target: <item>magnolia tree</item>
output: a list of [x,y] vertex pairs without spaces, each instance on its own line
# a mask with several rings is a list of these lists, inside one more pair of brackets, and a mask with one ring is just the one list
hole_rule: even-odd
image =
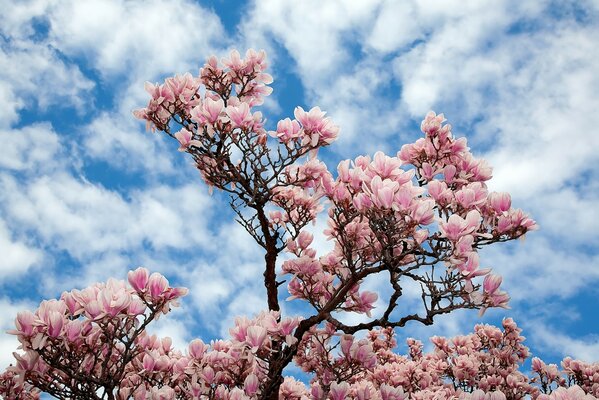
[[[488,192],[485,182],[491,178],[491,167],[483,160],[472,157],[465,139],[454,137],[442,114],[429,113],[421,124],[424,137],[404,146],[394,157],[380,153],[340,162],[334,175],[317,157],[318,150],[333,143],[340,130],[317,106],[308,111],[297,106],[293,119],[280,120],[273,132],[266,129],[262,114],[254,110],[271,91],[272,77],[266,73],[266,53],[249,50],[243,59],[236,50],[221,63],[211,56],[196,78],[190,74],[168,78],[163,84],[145,84],[151,98],[148,107],[135,111],[135,116],[146,121],[150,129],[160,131],[178,141],[180,151],[190,154],[207,185],[227,193],[238,221],[263,250],[266,309],[254,317],[237,317],[227,339],[206,343],[193,339],[186,350],[173,349],[170,338],[159,338],[146,332],[147,326],[171,309],[188,290],[171,286],[165,277],[142,268],[129,272],[128,282],[113,279],[87,288],[63,293],[59,299],[43,301],[37,310],[18,313],[14,332],[21,345],[14,364],[0,378],[0,393],[7,399],[37,399],[42,391],[60,399],[331,399],[388,400],[411,399],[584,399],[599,395],[599,365],[564,359],[561,370],[534,357],[531,377],[518,370],[530,355],[516,324],[507,318],[501,328],[479,324],[470,335],[452,338],[432,337],[433,350],[425,355],[421,342],[408,339],[409,356],[395,354],[394,330],[409,323],[432,324],[435,316],[456,310],[506,307],[510,296],[500,289],[501,277],[479,266],[479,248],[521,237],[537,226],[522,210],[512,208],[509,193]],[[306,226],[319,218],[329,220],[325,234],[334,245],[328,254],[317,254]],[[313,310],[305,316],[283,315],[279,302],[284,290]],[[420,290],[421,308],[410,313],[397,306],[405,288]],[[284,376],[284,369],[294,363],[305,372],[309,384]],[[366,279],[379,276],[381,296],[362,288]],[[358,323],[350,323],[349,313],[364,314]]]

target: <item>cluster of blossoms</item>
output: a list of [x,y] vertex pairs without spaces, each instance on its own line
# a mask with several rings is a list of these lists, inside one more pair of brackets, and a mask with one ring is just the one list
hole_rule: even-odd
[[[272,90],[268,85],[273,81],[271,76],[264,72],[267,67],[265,51],[248,50],[244,60],[235,49],[228,59],[221,60],[225,69],[221,68],[215,56],[210,57],[197,78],[192,77],[189,73],[169,78],[162,84],[146,83],[146,90],[152,97],[147,107],[134,112],[135,116],[148,122],[150,127],[169,132],[171,120],[181,123],[182,129],[174,134],[180,144],[180,150],[185,151],[190,145],[200,148],[206,143],[198,138],[207,135],[211,140],[216,135],[224,136],[229,135],[235,136],[242,134],[256,136],[261,143],[265,143],[267,134],[277,138],[291,149],[296,143],[303,147],[311,149],[327,145],[336,139],[339,128],[332,123],[317,106],[306,112],[301,106],[296,108],[294,121],[287,118],[278,122],[276,131],[267,132],[263,127],[264,122],[261,112],[251,112],[251,108],[262,104]],[[206,90],[204,95],[199,91],[202,84]]]
[[[268,131],[262,113],[255,110],[271,92],[265,52],[248,51],[243,59],[236,50],[220,62],[214,57],[209,58],[197,77],[187,74],[171,77],[161,84],[145,84],[151,98],[147,106],[133,113],[152,129],[161,131],[177,141],[181,152],[189,153],[206,184],[228,193],[238,221],[264,250],[264,279],[268,309],[254,318],[238,317],[228,339],[206,343],[196,338],[184,352],[172,348],[171,340],[147,334],[147,326],[177,303],[187,290],[171,287],[164,276],[140,268],[129,273],[129,284],[114,280],[85,289],[63,293],[59,300],[43,301],[37,311],[18,313],[15,332],[23,350],[15,355],[17,364],[0,376],[0,394],[8,399],[36,399],[40,390],[63,399],[195,399],[246,400],[250,399],[339,400],[468,399],[472,400],[583,399],[599,396],[599,365],[565,359],[561,370],[533,359],[534,378],[525,377],[518,369],[529,355],[516,324],[506,319],[502,329],[478,325],[472,334],[451,339],[433,338],[434,351],[423,355],[421,342],[409,339],[410,356],[396,355],[393,329],[414,321],[430,326],[435,316],[464,308],[484,311],[490,307],[507,307],[509,295],[501,289],[502,277],[480,266],[478,250],[484,246],[515,239],[536,228],[536,223],[521,210],[512,208],[509,193],[488,192],[485,182],[491,178],[491,167],[471,154],[464,138],[455,138],[442,114],[429,113],[421,124],[424,136],[390,157],[380,152],[339,163],[336,178],[317,157],[319,149],[333,143],[340,130],[320,108],[295,108],[294,117],[278,121],[275,131]],[[328,206],[326,235],[333,243],[333,250],[321,256],[311,245],[315,237],[304,228]],[[305,318],[283,316],[278,302],[282,276],[291,298],[309,302],[315,313]],[[421,287],[422,309],[412,314],[396,308],[406,286]],[[293,361],[313,378],[309,386],[282,373]],[[388,285],[378,293],[362,289],[366,278],[378,274],[388,277]],[[363,322],[352,325],[342,322],[344,313],[364,313]],[[366,337],[359,340],[352,334],[366,330]],[[279,264],[282,251],[292,255]]]
[[27,382],[24,382],[23,378],[9,369],[0,374],[0,396],[5,399],[24,400],[40,400],[40,391]]
[[[127,368],[139,354],[138,342],[146,336],[145,329],[148,324],[178,304],[178,299],[187,293],[187,289],[170,287],[166,278],[158,273],[150,274],[143,267],[129,273],[129,287],[125,282],[111,279],[107,283],[99,284],[83,289],[63,293],[59,299],[43,301],[35,312],[25,311],[19,312],[15,320],[16,330],[11,331],[19,340],[22,353],[15,353],[17,364],[8,371],[19,376],[19,384],[26,382],[50,393],[59,394],[64,398],[77,398],[93,388],[101,389],[99,382],[106,378],[117,379],[127,373]],[[76,387],[68,387],[75,378],[85,380]]]
[[[177,300],[188,292],[186,288],[171,288],[165,277],[157,273],[149,274],[145,267],[129,272],[129,283],[112,279],[104,284],[97,284],[82,290],[65,291],[59,300],[43,301],[35,312],[21,311],[15,319],[16,329],[10,332],[18,337],[22,352],[14,354],[17,362],[2,375],[0,382],[0,395],[7,399],[39,399],[37,388],[61,398],[89,398],[89,393],[97,393],[97,398],[103,398],[102,392],[110,398],[127,399],[197,399],[201,398],[240,399],[256,393],[267,371],[264,366],[272,341],[279,340],[291,346],[296,340],[292,335],[299,322],[299,318],[281,318],[277,312],[265,312],[253,319],[237,318],[231,331],[231,340],[220,340],[207,345],[198,339],[190,343],[186,355],[172,348],[172,341],[168,337],[161,339],[146,332],[147,325],[178,304]],[[72,379],[77,380],[77,386],[72,385]]]
[[[238,317],[230,331],[231,339],[213,341],[208,345],[198,338],[190,342],[185,352],[174,349],[170,337],[160,338],[146,333],[145,326],[158,315],[166,312],[185,291],[181,288],[171,288],[161,275],[139,268],[129,273],[129,287],[125,282],[113,280],[78,291],[64,292],[60,300],[44,301],[35,313],[21,312],[14,321],[22,352],[16,355],[18,363],[0,376],[0,394],[6,399],[39,399],[39,388],[59,398],[104,398],[145,400],[204,399],[229,400],[259,399],[268,373],[268,360],[274,344],[281,341],[286,347],[296,344],[295,332],[302,318],[282,318],[278,312],[264,312],[253,318]],[[487,325],[477,325],[473,334],[451,338],[431,337],[434,349],[424,354],[422,342],[408,338],[409,356],[402,356],[393,351],[397,345],[392,328],[373,329],[360,341],[351,335],[339,333],[331,323],[319,328],[314,326],[303,337],[295,357],[296,364],[313,377],[309,386],[290,377],[283,378],[278,398],[296,400],[405,400],[461,399],[468,400],[508,400],[529,398],[543,400],[584,400],[599,397],[599,364],[589,364],[567,358],[563,360],[561,372],[554,364],[547,365],[537,358],[532,359],[533,378],[518,371],[530,354],[519,329],[511,319],[505,319],[502,329]],[[100,313],[85,311],[97,308],[98,301],[102,303]],[[54,313],[63,314],[62,322]]]
[[[334,310],[369,313],[377,296],[371,293],[358,293],[359,280],[383,269],[422,283],[425,278],[418,273],[421,266],[427,267],[436,262],[444,262],[448,267],[435,284],[449,288],[459,284],[466,296],[464,307],[477,307],[483,312],[488,307],[506,307],[510,296],[500,289],[501,277],[480,267],[477,249],[482,245],[514,239],[537,227],[534,222],[520,210],[512,208],[509,193],[488,192],[484,182],[490,178],[491,171],[484,161],[475,159],[468,150],[465,139],[454,139],[449,125],[443,125],[443,116],[430,112],[421,125],[425,136],[414,144],[404,146],[395,158],[379,152],[373,158],[362,156],[341,162],[338,167],[338,175],[335,180],[323,164],[313,159],[303,165],[293,167],[287,176],[298,177],[304,189],[313,189],[312,199],[324,197],[330,200],[328,237],[335,242],[334,251],[317,259],[316,252],[309,248],[312,235],[301,233],[296,240],[288,240],[287,249],[298,257],[284,263],[283,272],[293,275],[288,288],[293,297],[306,299],[315,305],[323,306],[350,279],[355,279],[354,285],[347,293],[349,299]],[[484,275],[483,285],[473,283],[473,279]]]

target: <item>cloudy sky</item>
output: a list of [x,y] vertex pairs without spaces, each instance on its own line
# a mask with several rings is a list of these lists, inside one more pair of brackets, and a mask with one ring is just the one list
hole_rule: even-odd
[[419,136],[418,124],[429,110],[445,113],[458,136],[467,136],[474,155],[487,158],[495,169],[490,189],[512,192],[513,204],[530,212],[542,228],[521,242],[500,245],[483,252],[482,263],[504,276],[504,287],[512,295],[511,310],[491,310],[481,319],[474,310],[441,317],[433,327],[409,326],[399,334],[426,340],[428,336],[466,334],[479,322],[497,323],[511,315],[523,328],[533,353],[555,363],[566,355],[599,362],[599,135],[591,125],[599,106],[599,1],[321,1],[196,2],[189,0],[86,0],[0,0],[0,331],[0,368],[7,365],[17,342],[3,331],[11,328],[15,313],[68,290],[112,277],[125,278],[127,271],[140,265],[165,274],[172,283],[191,288],[181,308],[155,326],[154,332],[172,336],[179,347],[195,336],[207,340],[225,335],[234,315],[250,315],[266,307],[261,281],[261,252],[233,221],[221,194],[210,195],[189,160],[176,151],[177,144],[145,131],[144,124],[134,119],[130,113],[148,102],[142,83],[189,71],[195,74],[209,55],[226,56],[231,49],[267,49],[274,81],[272,95],[262,108],[273,128],[277,120],[292,115],[294,106],[321,106],[342,128],[340,140],[320,155],[333,169],[340,160],[382,150],[391,154]]

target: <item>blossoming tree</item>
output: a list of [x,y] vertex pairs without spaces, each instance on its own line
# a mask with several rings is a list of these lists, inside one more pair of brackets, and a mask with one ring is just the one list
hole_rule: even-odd
[[[514,321],[504,319],[503,328],[479,325],[471,335],[452,338],[432,337],[434,351],[424,355],[422,343],[409,339],[409,356],[395,354],[394,329],[410,323],[432,324],[436,316],[458,310],[508,306],[509,295],[500,289],[501,277],[479,266],[479,248],[518,238],[536,227],[535,222],[519,209],[512,208],[509,193],[488,192],[485,182],[491,178],[491,169],[484,160],[473,158],[465,139],[454,137],[442,114],[429,113],[421,124],[423,137],[403,147],[394,157],[380,153],[340,162],[334,175],[316,154],[336,139],[340,129],[317,107],[307,111],[297,106],[293,118],[279,121],[274,131],[267,131],[261,112],[254,110],[271,91],[265,53],[250,50],[243,59],[236,50],[221,63],[211,56],[197,78],[189,74],[169,78],[162,84],[145,84],[151,98],[148,106],[134,113],[151,127],[177,140],[181,152],[189,153],[207,186],[228,193],[238,221],[264,251],[265,311],[254,317],[238,317],[228,339],[207,343],[194,339],[185,351],[172,348],[170,339],[147,334],[146,327],[176,304],[187,289],[171,287],[165,277],[142,268],[129,272],[128,282],[114,280],[62,294],[61,299],[43,301],[35,312],[18,313],[14,333],[22,344],[15,363],[0,378],[0,392],[6,399],[36,399],[42,391],[60,399],[377,399],[584,399],[599,395],[599,365],[565,359],[561,370],[536,358],[532,361],[533,378],[518,370],[530,354]],[[324,216],[328,219],[327,235],[334,247],[328,254],[317,254],[306,226]],[[279,302],[285,291],[314,310],[304,317],[283,315]],[[422,306],[409,312],[397,306],[406,287],[419,287]],[[385,298],[362,288],[366,278],[383,276]],[[309,386],[283,374],[283,370],[293,362],[308,374]],[[345,316],[350,313],[365,314],[362,322],[351,324]],[[283,251],[291,254],[281,264]],[[353,335],[365,331],[363,340]]]

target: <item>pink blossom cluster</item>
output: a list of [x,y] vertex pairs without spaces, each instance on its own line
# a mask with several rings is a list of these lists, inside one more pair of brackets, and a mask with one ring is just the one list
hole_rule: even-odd
[[404,162],[414,165],[417,169],[420,177],[425,180],[429,181],[441,174],[446,184],[454,184],[465,185],[472,182],[483,182],[489,180],[492,175],[492,170],[485,160],[476,160],[468,150],[466,138],[455,139],[452,134],[450,124],[444,124],[445,120],[443,113],[438,115],[431,111],[421,123],[421,131],[426,135],[414,143],[404,145],[396,156]]
[[[532,370],[538,375],[532,380],[547,391],[555,390],[555,398],[561,399],[580,398],[599,398],[599,363],[588,363],[578,360],[574,360],[569,357],[564,358],[561,364],[562,370],[561,372],[555,364],[546,364],[540,359],[536,357],[532,359]],[[567,391],[562,387],[571,386]],[[540,397],[540,399],[547,399],[551,397]],[[588,392],[588,396],[582,396]],[[583,397],[575,397],[576,394]]]
[[[290,285],[291,296],[308,299],[316,305],[325,302],[336,292],[331,286],[335,280],[341,281],[386,263],[391,266],[429,265],[431,257],[446,263],[457,281],[468,295],[470,302],[483,310],[488,307],[507,307],[509,297],[506,292],[500,290],[501,277],[490,273],[490,269],[480,267],[477,249],[481,245],[517,238],[536,227],[536,223],[520,210],[511,208],[510,196],[506,193],[488,192],[484,181],[490,178],[490,169],[483,161],[475,160],[468,150],[465,139],[454,139],[449,125],[442,125],[443,117],[430,112],[421,125],[426,137],[403,147],[396,158],[377,152],[374,157],[360,156],[352,162],[348,160],[339,163],[337,180],[333,180],[326,170],[319,171],[304,181],[315,187],[331,201],[328,236],[337,244],[332,253],[318,260],[312,251],[304,251],[297,254],[299,258],[285,263],[282,270],[293,275]],[[476,290],[472,278],[485,276],[481,291]],[[299,177],[307,175],[300,167],[294,167],[294,174]],[[289,250],[296,253],[297,245]]]
[[125,387],[122,398],[147,399],[161,398],[166,400],[179,399],[220,399],[224,400],[256,398],[267,371],[265,364],[266,356],[272,351],[271,342],[279,338],[290,344],[294,341],[292,334],[299,321],[296,317],[281,319],[277,313],[265,312],[252,319],[238,317],[234,327],[230,329],[231,339],[213,341],[209,345],[198,339],[191,341],[185,354],[171,348],[170,338],[159,340],[154,336],[146,336],[137,343],[143,350],[134,361],[121,389]]
[[[174,349],[170,338],[159,338],[146,332],[146,326],[184,294],[186,290],[170,287],[163,276],[141,268],[129,273],[129,287],[125,282],[113,280],[78,291],[64,292],[60,300],[43,302],[35,313],[23,312],[15,320],[15,333],[21,343],[21,354],[15,353],[17,364],[0,376],[0,394],[6,399],[38,399],[40,389],[63,398],[75,398],[86,393],[111,394],[108,398],[141,400],[148,399],[199,399],[242,400],[259,399],[266,381],[272,354],[282,352],[282,346],[298,346],[294,362],[312,377],[310,386],[286,376],[281,383],[278,398],[303,400],[348,399],[365,400],[436,399],[505,400],[530,398],[537,399],[582,400],[598,396],[599,365],[564,358],[561,371],[554,365],[547,365],[537,358],[532,361],[534,376],[530,378],[518,370],[530,354],[520,330],[511,319],[503,320],[503,329],[487,325],[477,325],[473,334],[451,338],[431,337],[434,349],[424,354],[422,342],[408,338],[409,356],[403,356],[394,352],[396,344],[393,328],[373,329],[362,339],[338,332],[334,325],[327,323],[321,328],[314,325],[298,344],[295,334],[302,318],[285,318],[273,311],[262,313],[253,318],[238,317],[230,331],[231,339],[213,341],[208,345],[198,338],[190,342],[186,352]],[[95,308],[99,298],[103,313],[87,311]],[[143,312],[135,305],[138,300],[147,308]],[[304,244],[311,239],[303,235],[298,241]],[[65,316],[60,323],[54,312]],[[77,385],[69,384],[76,378]]]
[[337,138],[339,131],[339,127],[333,124],[329,117],[325,117],[326,113],[322,111],[319,107],[314,107],[307,112],[301,107],[296,107],[294,113],[295,119],[291,120],[287,118],[278,122],[276,131],[270,133],[271,136],[278,138],[280,142],[285,144],[291,148],[293,144],[299,142],[303,146],[308,146],[314,148],[330,144]]
[[13,371],[7,370],[0,374],[0,396],[5,399],[34,400],[40,400],[40,391],[27,382],[24,382],[22,378]]
[[277,207],[268,213],[270,225],[274,228],[281,228],[286,231],[292,231],[315,221],[318,215],[324,208],[321,200],[325,195],[324,186],[332,181],[332,176],[323,162],[315,158],[311,158],[302,164],[294,164],[289,166],[282,172],[280,184],[273,189],[272,203]]
[[[64,293],[59,300],[43,301],[34,313],[28,311],[20,312],[15,321],[16,329],[12,332],[20,340],[22,353],[15,353],[17,363],[3,374],[0,381],[0,394],[7,399],[30,399],[39,398],[36,387],[63,398],[74,398],[83,393],[102,391],[115,395],[119,399],[192,399],[209,398],[226,400],[255,398],[267,371],[265,365],[275,340],[290,346],[297,341],[293,335],[300,318],[281,318],[277,312],[265,312],[252,319],[239,317],[230,331],[232,340],[217,340],[208,345],[197,338],[190,343],[186,354],[172,348],[172,340],[168,337],[161,339],[146,332],[146,326],[163,313],[168,313],[180,297],[186,294],[186,289],[170,287],[165,277],[157,273],[150,274],[142,267],[128,274],[129,286],[124,282],[111,279],[106,283]],[[70,384],[72,379],[79,379],[78,389]],[[289,381],[290,388],[294,386],[293,381]]]
[[[296,108],[294,121],[288,118],[278,122],[276,131],[267,132],[264,128],[264,122],[261,112],[253,112],[252,108],[262,104],[264,100],[273,90],[267,85],[273,82],[272,77],[264,71],[267,67],[265,51],[256,52],[250,48],[243,59],[235,49],[231,52],[230,57],[219,62],[215,56],[210,57],[196,78],[188,74],[169,78],[162,84],[146,83],[146,89],[151,96],[148,107],[134,111],[136,117],[147,121],[150,127],[165,131],[180,142],[179,150],[189,152],[196,155],[203,154],[215,144],[229,141],[237,142],[240,136],[256,139],[258,144],[265,145],[268,135],[276,138],[290,149],[297,147],[301,148],[303,153],[330,144],[336,139],[339,130],[319,107],[315,107],[307,111],[300,107]],[[170,133],[172,120],[182,126],[175,134]],[[198,161],[198,167],[202,170],[203,164]]]
[[[112,279],[105,283],[93,285],[87,288],[63,293],[59,299],[44,300],[35,312],[23,311],[18,313],[15,321],[16,329],[9,332],[17,336],[23,353],[15,353],[16,365],[8,370],[19,376],[19,383],[27,382],[43,390],[47,385],[64,386],[77,377],[92,376],[100,377],[121,375],[125,373],[127,366],[137,355],[138,351],[135,343],[145,337],[145,328],[151,321],[168,312],[172,306],[178,305],[178,299],[187,293],[187,289],[170,287],[166,278],[158,273],[149,274],[145,267],[129,272],[129,287],[125,282]],[[76,396],[72,388],[60,394]],[[89,385],[98,385],[92,381]]]
[[153,84],[147,81],[145,85],[145,90],[150,94],[151,98],[147,108],[135,111],[135,115],[139,118],[147,119],[149,124],[161,130],[165,129],[168,125],[171,118],[176,113],[181,112],[189,114],[193,108],[197,106],[200,102],[197,92],[201,83],[200,79],[194,77],[189,73],[168,78],[163,84]]
[[244,60],[236,49],[232,51],[229,58],[221,61],[226,70],[220,68],[217,58],[213,56],[209,58],[206,64],[200,71],[200,77],[207,90],[220,94],[225,94],[230,93],[232,84],[235,86],[235,90],[240,101],[247,103],[251,106],[263,104],[263,97],[267,96],[272,92],[272,88],[265,86],[273,82],[272,76],[264,72],[267,68],[266,53],[262,50],[257,52],[252,49],[248,49]]
[[[422,400],[445,399],[489,400],[534,399],[592,399],[596,394],[595,389],[583,386],[582,380],[592,381],[599,364],[588,364],[576,361],[584,373],[578,374],[568,369],[572,359],[565,359],[562,364],[564,371],[558,371],[555,365],[547,366],[538,359],[533,359],[533,377],[526,376],[518,370],[529,356],[529,349],[523,345],[524,338],[513,320],[507,318],[503,323],[503,330],[489,325],[477,325],[473,334],[451,338],[437,337],[430,338],[434,348],[430,353],[423,353],[423,343],[408,338],[409,356],[403,356],[392,352],[396,344],[393,331],[389,328],[369,331],[366,338],[358,341],[350,335],[337,335],[334,326],[316,330],[300,349],[295,361],[307,372],[313,373],[309,399],[415,399]],[[544,385],[538,378],[548,374],[553,375],[554,386]]]
[[285,229],[289,226],[305,226],[310,222],[315,220],[318,214],[323,208],[319,200],[321,196],[315,195],[306,189],[296,186],[289,186],[285,187],[278,187],[273,190],[273,202],[278,208],[270,212],[268,216],[271,226]]
[[187,151],[190,146],[194,146],[198,149],[207,144],[205,139],[214,139],[215,135],[232,135],[237,131],[251,132],[262,140],[266,140],[266,132],[262,126],[263,122],[261,112],[251,112],[252,107],[263,103],[263,96],[268,96],[273,90],[266,85],[272,82],[272,77],[263,71],[267,66],[264,52],[249,50],[245,59],[241,59],[237,51],[232,52],[230,58],[221,60],[227,69],[224,70],[220,67],[216,57],[211,57],[201,70],[199,77],[193,77],[189,74],[167,78],[163,84],[146,83],[146,89],[151,96],[151,100],[146,108],[135,110],[134,116],[146,120],[150,126],[170,133],[171,122],[174,121],[182,125],[180,130],[172,135],[180,142],[180,151]]
[[[333,143],[340,130],[320,108],[295,108],[294,119],[285,118],[269,131],[261,112],[255,110],[271,92],[265,52],[249,50],[243,58],[236,50],[220,62],[211,56],[196,78],[189,74],[177,75],[160,84],[145,84],[151,101],[133,114],[178,142],[179,151],[189,153],[207,185],[228,192],[238,221],[264,250],[264,280],[268,309],[253,318],[237,317],[228,339],[211,341],[193,340],[185,352],[173,348],[171,339],[148,334],[147,327],[186,294],[186,289],[171,287],[165,277],[142,268],[129,272],[128,283],[115,280],[64,293],[58,300],[43,301],[35,312],[21,311],[15,321],[21,352],[15,354],[17,363],[0,376],[0,394],[9,400],[37,398],[40,390],[61,398],[101,399],[338,400],[469,399],[473,400],[552,399],[584,399],[599,395],[599,366],[565,358],[560,369],[533,358],[533,378],[519,371],[529,355],[519,328],[510,318],[503,321],[503,329],[480,324],[472,334],[450,338],[432,337],[433,351],[426,354],[420,341],[408,339],[409,356],[395,354],[394,330],[413,322],[430,325],[436,316],[464,308],[484,311],[490,307],[508,307],[509,295],[501,289],[502,277],[481,266],[478,250],[485,246],[518,238],[537,227],[533,219],[512,206],[510,194],[489,192],[485,183],[492,176],[490,165],[471,155],[465,138],[455,138],[442,114],[428,113],[421,126],[424,137],[402,147],[394,157],[379,153],[339,162],[336,178],[317,157],[319,149]],[[306,318],[284,316],[279,303],[283,282],[292,299],[306,300],[315,311]],[[334,244],[330,253],[318,254],[306,226],[317,221],[326,209],[327,227],[324,233]],[[413,313],[397,306],[407,285],[421,288],[422,310]],[[292,361],[312,378],[309,386],[283,373]],[[379,274],[389,282],[379,293],[365,289],[367,278]],[[362,314],[360,323],[343,323],[346,312]],[[291,255],[282,264],[279,258],[284,250]],[[361,331],[367,334],[360,340],[354,335]]]
[[[332,298],[346,279],[350,276],[350,271],[340,263],[341,258],[333,252],[319,259],[316,258],[316,251],[309,247],[313,240],[313,235],[303,230],[295,240],[287,241],[287,250],[293,253],[298,257],[284,262],[282,268],[283,274],[290,274],[292,277],[288,284],[288,289],[292,298],[299,298],[307,300],[318,309],[323,308]],[[348,291],[344,302],[340,303],[336,308],[329,311],[351,311],[370,315],[378,296],[377,294],[369,291],[360,291],[360,285],[356,282]]]

